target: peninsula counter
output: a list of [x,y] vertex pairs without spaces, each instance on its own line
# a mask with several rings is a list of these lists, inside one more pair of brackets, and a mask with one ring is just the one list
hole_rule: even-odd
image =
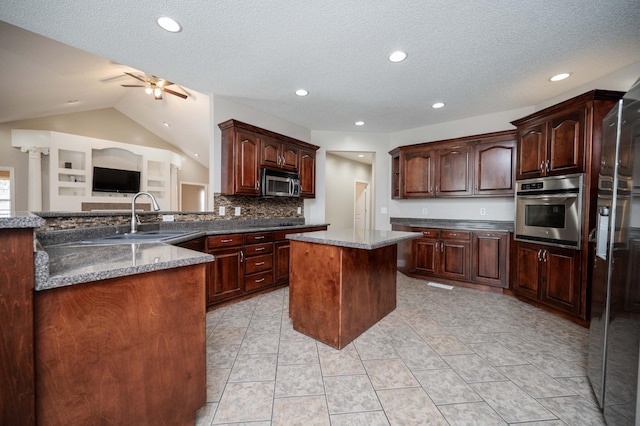
[[332,230],[288,235],[287,239],[291,240],[290,255],[290,314],[294,329],[340,350],[396,308],[396,275],[397,243],[420,237],[420,233],[375,230],[367,231],[338,229]]

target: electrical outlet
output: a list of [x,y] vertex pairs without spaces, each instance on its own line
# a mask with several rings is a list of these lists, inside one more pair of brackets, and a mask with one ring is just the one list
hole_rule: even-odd
[[173,222],[174,220],[174,215],[162,215],[162,221],[167,222]]
[[381,214],[388,214],[388,210],[387,207],[381,207]]
[[235,207],[234,211],[234,215],[236,216],[240,216],[241,214],[241,207]]
[[225,216],[226,212],[226,207],[224,206],[220,206],[219,209],[219,216]]
[[301,214],[302,212],[302,207],[297,207],[297,214]]
[[427,215],[428,213],[428,208],[424,208],[423,207],[422,212],[423,215]]
[[482,216],[486,215],[486,208],[480,208],[480,215]]

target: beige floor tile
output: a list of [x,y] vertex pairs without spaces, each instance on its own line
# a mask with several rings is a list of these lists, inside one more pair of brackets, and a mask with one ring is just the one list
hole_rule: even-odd
[[422,388],[408,388],[404,389],[394,389],[377,391],[378,396],[391,425],[447,425],[446,420]]
[[363,361],[364,366],[373,386],[375,390],[386,389],[416,387],[420,386],[417,381],[403,362],[398,359],[392,359],[388,360],[367,360]]
[[355,376],[339,376],[325,377],[324,382],[327,401],[330,414],[349,413],[353,413],[365,411],[374,411],[382,409],[369,378],[365,375],[357,375]]
[[236,422],[267,421],[271,420],[274,396],[274,386],[275,382],[247,382],[243,383],[228,383],[224,393],[219,404],[212,424],[222,424]]
[[273,409],[272,426],[293,426],[297,425],[304,426],[330,426],[330,422],[325,396],[304,396],[306,397],[278,398],[275,399]]

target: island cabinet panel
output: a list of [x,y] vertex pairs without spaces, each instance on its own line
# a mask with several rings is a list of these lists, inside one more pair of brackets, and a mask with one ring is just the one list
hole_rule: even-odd
[[35,292],[36,386],[36,410],[38,425],[88,425],[92,424],[127,425],[193,425],[196,412],[206,401],[205,311],[205,265],[189,266]]
[[472,194],[472,183],[473,167],[471,167],[472,161],[472,147],[467,144],[456,146],[447,149],[441,149],[437,151],[436,197],[457,196],[468,196]]
[[508,283],[508,270],[507,266],[509,237],[507,232],[491,231],[474,231],[472,237],[472,265],[471,269],[472,275],[472,281],[498,287],[506,288]]
[[4,265],[0,269],[0,425],[36,425],[35,413],[34,352],[33,305],[34,272],[33,247],[33,229],[0,229],[0,265]]
[[371,250],[366,250],[296,241],[292,241],[291,258],[292,265],[290,279],[290,315],[295,329],[339,350],[396,308],[396,272],[395,261],[389,263],[389,259],[396,259],[397,247],[393,245]]

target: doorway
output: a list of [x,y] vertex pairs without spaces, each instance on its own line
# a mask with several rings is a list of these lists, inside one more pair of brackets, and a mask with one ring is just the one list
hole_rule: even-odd
[[364,231],[369,230],[371,226],[370,213],[370,205],[369,182],[355,180],[354,201],[354,229],[358,231]]
[[0,216],[11,216],[15,211],[14,167],[0,167]]
[[182,211],[203,212],[206,210],[207,200],[207,185],[200,183],[180,182],[180,197],[179,210]]

